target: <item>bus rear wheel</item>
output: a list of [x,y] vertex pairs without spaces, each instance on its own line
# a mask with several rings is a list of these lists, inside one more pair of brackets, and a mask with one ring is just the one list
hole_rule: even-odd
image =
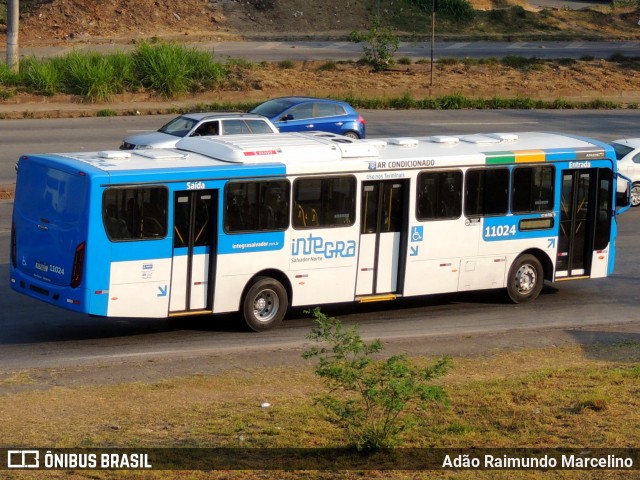
[[280,282],[268,277],[256,277],[251,284],[246,293],[243,300],[243,313],[246,324],[252,331],[259,332],[269,330],[280,324],[283,319],[288,307],[288,301],[287,292]]
[[537,298],[543,287],[544,281],[543,267],[539,260],[534,256],[529,254],[524,254],[517,258],[510,269],[507,284],[507,291],[510,298],[514,303],[527,303]]

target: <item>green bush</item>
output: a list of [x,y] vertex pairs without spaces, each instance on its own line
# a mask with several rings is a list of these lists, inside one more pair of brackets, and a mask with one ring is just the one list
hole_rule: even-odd
[[292,69],[295,67],[295,63],[292,60],[286,59],[278,62],[277,65],[279,69]]
[[134,65],[132,56],[128,53],[116,52],[106,56],[106,59],[113,69],[114,73],[114,80],[116,83],[114,90],[117,92],[122,92],[126,91],[133,92],[137,91],[141,86],[134,70]]
[[20,70],[17,78],[18,82],[30,92],[50,96],[59,92],[61,79],[61,73],[52,62],[39,60],[33,57],[22,59],[20,66]]
[[328,61],[320,65],[317,69],[317,71],[334,71],[338,69],[337,63],[334,61]]
[[132,55],[136,74],[143,87],[152,90],[165,97],[173,97],[188,92],[188,78],[189,68],[183,48],[176,45],[166,44],[155,44],[141,43]]
[[86,53],[73,52],[62,57],[52,59],[51,63],[59,73],[61,78],[62,92],[81,96],[85,101],[95,102],[100,101],[108,101],[113,95],[122,91],[123,87],[120,77],[114,65],[110,62],[108,57],[94,52]]
[[529,58],[520,56],[512,55],[508,55],[502,58],[501,63],[505,66],[512,68],[520,69],[524,69],[529,68],[535,65],[543,63],[543,60],[536,57],[531,57]]
[[223,83],[227,76],[228,70],[223,64],[213,61],[212,57],[208,52],[195,50],[185,51],[186,59],[190,66],[189,77],[189,90],[195,92],[208,90],[217,88]]
[[[445,18],[453,22],[465,22],[473,19],[475,12],[471,3],[467,0],[438,0],[436,3],[436,14]],[[412,0],[412,3],[429,13],[432,13],[433,1],[431,0]]]
[[106,117],[117,116],[117,112],[113,111],[115,110],[107,109],[102,109],[96,112],[96,114],[97,117]]
[[0,63],[0,85],[7,87],[14,86],[18,85],[19,81],[18,75],[9,68],[6,63]]
[[354,31],[350,33],[350,41],[357,43],[363,43],[364,61],[376,71],[382,71],[387,69],[393,64],[393,56],[399,47],[399,38],[392,27],[382,26],[379,17],[374,16],[373,20],[373,24],[369,31],[365,33]]
[[132,55],[134,68],[138,79],[143,87],[154,91],[163,96],[170,98],[183,94],[189,91],[198,91],[217,86],[226,78],[227,72],[226,68],[222,65],[213,61],[210,54],[194,49],[187,49],[177,44],[163,43],[153,44],[141,43]]
[[383,348],[379,339],[368,344],[363,341],[356,327],[345,329],[339,320],[325,315],[317,308],[312,311],[315,321],[314,326],[307,338],[322,344],[311,348],[303,353],[304,359],[318,359],[314,372],[326,382],[330,392],[315,399],[345,431],[350,445],[360,449],[377,449],[397,446],[402,443],[402,434],[414,419],[408,411],[411,406],[421,407],[423,416],[427,414],[430,402],[446,403],[447,397],[443,387],[431,385],[434,379],[445,374],[450,366],[450,360],[444,357],[427,367],[418,367],[402,355],[395,355],[385,359],[373,359]]

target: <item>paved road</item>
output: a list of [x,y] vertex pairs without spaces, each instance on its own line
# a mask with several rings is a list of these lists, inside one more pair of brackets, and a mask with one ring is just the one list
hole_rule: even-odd
[[[640,207],[621,217],[616,274],[611,278],[578,282],[567,282],[547,287],[537,301],[529,305],[511,305],[498,293],[453,294],[367,306],[350,305],[327,308],[328,313],[339,316],[346,324],[360,324],[364,338],[382,337],[389,351],[416,354],[444,352],[457,353],[486,351],[492,348],[511,348],[640,338],[640,280],[637,267],[640,262],[640,211]],[[239,332],[229,316],[193,320],[99,319],[64,311],[15,294],[4,281],[0,286],[0,372],[27,367],[79,365],[105,381],[136,380],[215,370],[235,365],[274,365],[299,361],[311,321],[299,310],[293,310],[281,328],[261,334]],[[610,138],[637,128],[639,113],[621,112],[512,112],[423,112],[370,112],[371,135],[421,134],[554,129],[559,126],[584,133],[603,132]],[[32,128],[64,124],[46,142],[60,146],[74,144],[94,148],[101,144],[116,145],[126,131],[153,127],[160,118],[132,118],[79,119],[48,121],[22,121],[2,123]],[[0,201],[0,278],[8,279],[8,250],[11,201]],[[11,132],[15,148],[44,147],[19,137],[19,129]],[[118,367],[116,375],[113,369],[95,369],[96,364]],[[77,376],[86,381],[86,373]],[[86,133],[93,141],[82,138]]]
[[[591,56],[597,58],[609,58],[613,53],[636,57],[640,49],[640,41],[570,41],[488,42],[440,41],[436,38],[434,45],[434,59],[451,57],[456,58],[470,57],[475,58],[495,57],[500,58],[509,55],[544,58],[571,58],[578,59],[585,56]],[[186,46],[190,46],[211,52],[219,60],[230,58],[242,58],[253,61],[305,60],[357,60],[363,56],[362,45],[346,41],[234,41],[230,42],[210,41],[204,41],[196,43],[182,42]],[[135,47],[131,45],[92,45],[70,44],[65,46],[30,48],[20,49],[21,56],[47,57],[66,54],[75,51],[97,51],[101,52],[126,51]],[[395,58],[408,57],[415,60],[429,58],[431,54],[431,41],[401,42]]]
[[[621,219],[616,273],[612,278],[561,283],[554,287],[548,286],[533,304],[513,305],[505,302],[503,294],[491,292],[444,295],[365,306],[352,304],[328,307],[322,310],[337,316],[347,325],[359,324],[364,339],[383,338],[388,352],[401,352],[418,355],[437,353],[480,353],[496,348],[519,348],[627,340],[640,340],[640,323],[638,312],[640,301],[640,278],[637,271],[640,255],[637,239],[640,234],[640,209],[634,209]],[[79,366],[90,370],[96,381],[144,380],[166,376],[211,371],[242,365],[258,366],[300,362],[300,357],[311,322],[299,308],[291,312],[281,327],[273,331],[257,334],[238,331],[232,317],[222,316],[205,319],[152,320],[146,319],[102,319],[66,312],[15,294],[3,281],[0,285],[0,309],[5,312],[0,319],[0,373],[22,368],[39,367]],[[0,277],[7,278],[8,264],[0,261]],[[7,240],[5,235],[0,240],[0,249],[6,252]],[[95,364],[108,365],[116,370],[95,368]]]
[[[451,134],[526,131],[559,131],[598,138],[607,141],[623,137],[640,137],[640,110],[495,110],[431,111],[409,110],[395,111],[363,110],[362,114],[367,121],[367,132],[369,137],[394,136],[423,136],[439,134]],[[157,129],[173,116],[101,117],[66,119],[0,120],[0,137],[3,145],[0,151],[0,184],[14,183],[15,179],[14,165],[19,155],[26,153],[85,151],[109,149],[117,149],[125,135],[142,131]]]

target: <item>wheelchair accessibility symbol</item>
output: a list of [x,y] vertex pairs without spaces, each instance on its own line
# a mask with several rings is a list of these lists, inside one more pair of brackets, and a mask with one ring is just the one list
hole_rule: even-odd
[[420,242],[423,240],[423,236],[424,228],[423,226],[414,226],[416,227],[412,227],[411,234],[411,242]]

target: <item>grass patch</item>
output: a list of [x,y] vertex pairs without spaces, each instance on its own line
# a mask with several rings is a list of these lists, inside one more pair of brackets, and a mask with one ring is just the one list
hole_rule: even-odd
[[111,61],[112,56],[95,53],[82,54],[75,51],[60,58],[54,58],[42,63],[58,73],[62,92],[79,96],[87,102],[100,102],[107,101],[115,94],[124,91],[124,79],[129,76],[130,67],[122,71],[118,69],[121,65]]
[[[142,447],[221,447],[339,447],[345,443],[341,431],[312,401],[323,390],[313,373],[311,365],[301,368],[246,369],[213,376],[195,376],[157,382],[71,388],[52,387],[45,390],[11,393],[11,385],[33,382],[31,373],[16,373],[2,384],[3,420],[0,424],[0,436],[5,444],[18,446],[83,447],[131,446]],[[446,388],[450,399],[449,406],[434,405],[426,416],[417,407],[412,413],[416,420],[407,433],[406,447],[632,447],[640,443],[640,397],[638,391],[640,343],[612,346],[572,347],[504,353],[478,358],[456,358],[453,369],[436,383]],[[430,360],[417,358],[415,362],[427,364]],[[270,408],[261,408],[262,402],[270,402]]]
[[295,63],[294,61],[289,59],[285,59],[278,62],[277,61],[277,66],[279,69],[283,69],[285,70],[290,69],[294,69],[295,67]]
[[113,110],[109,109],[101,109],[96,112],[96,116],[101,117],[106,117],[117,116],[117,112]]
[[227,79],[228,71],[224,65],[214,61],[209,53],[195,49],[189,49],[176,44],[154,43],[141,43],[133,53],[116,53],[105,55],[94,52],[72,52],[64,56],[47,59],[26,58],[21,62],[19,74],[14,74],[7,69],[6,65],[0,65],[0,87],[17,87],[32,93],[49,96],[59,93],[75,95],[88,102],[101,102],[108,101],[116,94],[124,92],[136,92],[143,88],[170,99],[188,92],[194,93],[217,88]]
[[317,71],[321,72],[328,71],[336,71],[338,68],[337,63],[334,61],[327,61],[321,65],[317,68]]

